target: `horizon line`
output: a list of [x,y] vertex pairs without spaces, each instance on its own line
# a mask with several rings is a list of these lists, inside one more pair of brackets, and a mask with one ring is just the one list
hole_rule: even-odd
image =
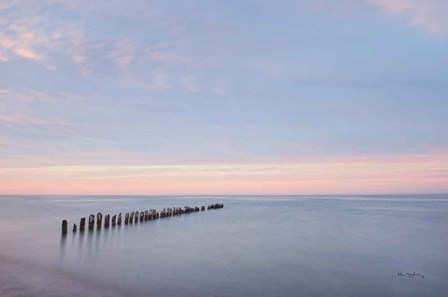
[[16,194],[0,193],[0,196],[124,196],[145,197],[149,196],[166,197],[177,197],[181,196],[196,197],[204,197],[211,196],[215,197],[242,196],[249,196],[247,197],[256,196],[289,196],[293,197],[302,196],[321,197],[326,196],[406,196],[429,195],[448,195],[448,192],[441,192],[439,193],[384,193],[380,194],[368,193],[327,194]]

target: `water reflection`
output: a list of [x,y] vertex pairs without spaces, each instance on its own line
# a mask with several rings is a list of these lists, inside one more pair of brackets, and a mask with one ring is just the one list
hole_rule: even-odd
[[[106,228],[95,228],[90,230],[75,232],[64,235],[61,235],[59,251],[61,261],[63,261],[66,255],[68,249],[72,249],[76,250],[77,259],[79,260],[94,256],[98,254],[103,250],[109,248],[118,248],[121,246],[121,242],[125,233],[130,233],[131,236],[139,227],[139,225],[144,228],[143,224],[137,224],[125,224],[113,226]],[[72,244],[69,248],[66,243],[66,242],[70,237]]]
[[[128,239],[132,242],[136,240],[135,238],[142,238],[143,234],[139,234],[146,231],[144,229],[150,230],[160,225],[159,220],[142,221],[138,220],[128,224],[112,225],[112,224],[108,227],[101,226],[100,228],[96,227],[92,229],[87,228],[83,231],[71,232],[61,237],[59,251],[61,264],[66,260],[71,261],[95,261],[96,257],[102,252],[109,250],[122,249],[124,240]],[[165,224],[169,221],[183,220],[182,216],[162,218]],[[67,238],[70,238],[72,244],[69,246],[66,245]],[[73,260],[69,257],[74,257]]]

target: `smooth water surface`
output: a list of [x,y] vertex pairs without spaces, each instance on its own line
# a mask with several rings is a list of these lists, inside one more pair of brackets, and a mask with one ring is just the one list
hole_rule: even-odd
[[[258,296],[423,296],[448,297],[448,195],[433,195],[428,196],[338,196],[332,197],[250,196],[175,197],[111,196],[0,196],[0,296]],[[178,206],[206,205],[215,202],[224,202],[224,208],[113,228],[73,234],[70,228],[75,221],[79,226],[79,218],[100,212],[114,214],[121,212]],[[61,219],[69,220],[69,235],[61,237]],[[424,274],[425,278],[400,277],[397,273],[415,272]]]

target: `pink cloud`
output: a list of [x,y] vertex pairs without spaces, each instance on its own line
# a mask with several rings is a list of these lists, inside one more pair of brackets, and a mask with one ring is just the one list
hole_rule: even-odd
[[364,3],[380,8],[387,16],[403,17],[411,24],[433,34],[440,35],[448,35],[448,1],[444,0],[365,0],[361,1],[349,0],[299,0],[299,3],[311,6],[314,9],[322,12],[341,13],[356,13],[357,9]]
[[20,57],[22,57],[28,59],[35,60],[39,61],[43,59],[42,55],[39,54],[33,50],[29,48],[22,47],[18,47],[13,51]]
[[38,18],[30,18],[24,19],[6,20],[4,22],[4,30],[0,31],[0,60],[7,61],[18,57],[37,61],[41,61],[45,58],[37,49],[48,42],[47,37],[33,28],[38,25],[41,20]]
[[420,27],[429,32],[440,35],[444,35],[448,34],[448,2],[444,0],[367,0],[372,4],[381,8],[387,15],[398,15],[406,17],[411,24]]
[[[417,155],[401,155],[335,158],[324,161],[320,158],[300,162],[276,163],[208,164],[172,165],[99,165],[35,167],[18,166],[0,169],[0,192],[23,194],[27,193],[94,194],[118,194],[122,193],[133,194],[327,194],[362,193],[397,193],[440,192],[447,191],[448,176],[446,170],[448,163],[448,153],[428,153]],[[23,180],[32,181],[24,184]]]

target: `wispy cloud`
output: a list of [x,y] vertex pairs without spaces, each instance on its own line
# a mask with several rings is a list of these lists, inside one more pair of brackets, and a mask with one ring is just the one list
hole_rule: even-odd
[[51,104],[64,104],[65,102],[83,100],[83,97],[62,92],[55,92],[53,93],[36,90],[20,88],[0,88],[0,105],[1,109],[0,116],[0,125],[41,126],[67,126],[71,125],[67,121],[54,117],[42,116],[36,115],[33,111],[33,106],[47,106]]
[[191,61],[191,58],[188,57],[179,53],[175,52],[172,50],[156,50],[150,49],[147,54],[147,56],[150,61],[165,64],[180,64],[187,63]]
[[1,115],[0,113],[0,123],[12,124],[27,125],[39,126],[68,125],[64,120],[60,120],[52,119],[53,120],[43,118],[39,118],[30,116],[22,115]]
[[108,56],[117,66],[121,68],[125,68],[129,66],[133,61],[135,58],[136,51],[136,47],[135,43],[129,40],[118,40],[113,46]]
[[0,102],[52,102],[71,101],[84,100],[84,97],[64,92],[46,92],[38,90],[23,88],[0,88]]
[[159,11],[155,6],[153,1],[132,0],[128,1],[118,0],[98,0],[86,2],[82,1],[46,0],[42,0],[42,2],[56,3],[66,9],[75,11],[85,16],[92,15],[96,18],[98,15],[116,18],[133,18],[142,21],[146,21],[151,20],[154,16],[158,15]]
[[387,15],[401,16],[405,17],[413,25],[420,27],[429,32],[440,35],[444,35],[448,34],[448,2],[444,0],[367,0],[372,4],[381,8]]
[[[43,0],[36,2],[5,1],[0,10],[0,24],[4,29],[0,30],[0,63],[22,59],[28,60],[43,64],[49,70],[76,70],[84,76],[102,76],[128,80],[131,78],[141,83],[147,80],[148,75],[152,76],[152,85],[154,89],[163,90],[169,90],[169,85],[177,84],[178,79],[169,74],[177,71],[178,67],[192,62],[192,58],[179,46],[179,39],[183,39],[177,32],[171,32],[170,27],[164,28],[166,36],[155,40],[135,34],[118,33],[113,36],[109,36],[105,33],[96,34],[90,27],[100,18],[111,22],[115,19],[129,23],[138,23],[149,28],[160,23],[153,19],[158,13],[153,3],[139,0],[131,1],[95,1],[87,3],[74,1],[68,2],[56,0]],[[172,76],[174,81],[167,82]],[[63,17],[70,15],[69,20]]]
[[13,21],[10,17],[3,21],[4,30],[0,30],[0,50],[1,60],[6,61],[13,59],[16,57],[39,61],[45,60],[43,56],[39,51],[38,48],[44,46],[48,43],[48,39],[42,32],[38,32],[34,29],[42,21],[38,16],[33,18],[20,18]]
[[164,91],[170,89],[172,86],[171,80],[169,78],[167,72],[161,69],[156,69],[154,70],[153,70],[148,81],[145,85],[146,88],[151,91]]
[[186,77],[185,77],[180,80],[180,84],[181,88],[187,92],[194,93],[196,93],[200,91],[196,78],[192,76],[188,76]]
[[11,5],[3,14],[3,21],[4,29],[0,31],[0,61],[5,62],[21,58],[31,60],[42,64],[51,71],[63,67],[69,60],[75,65],[84,73],[90,73],[87,48],[88,43],[82,29],[69,23],[59,19],[52,19],[40,14],[40,10],[37,7],[35,10],[16,7],[17,3]]
[[225,93],[225,89],[222,86],[218,85],[212,88],[212,93],[216,95],[223,95]]
[[332,13],[356,14],[364,4],[380,8],[384,14],[390,17],[401,17],[409,23],[430,33],[443,36],[448,34],[448,2],[444,0],[364,0],[360,1],[352,0],[298,0],[298,3],[308,5],[319,12]]

